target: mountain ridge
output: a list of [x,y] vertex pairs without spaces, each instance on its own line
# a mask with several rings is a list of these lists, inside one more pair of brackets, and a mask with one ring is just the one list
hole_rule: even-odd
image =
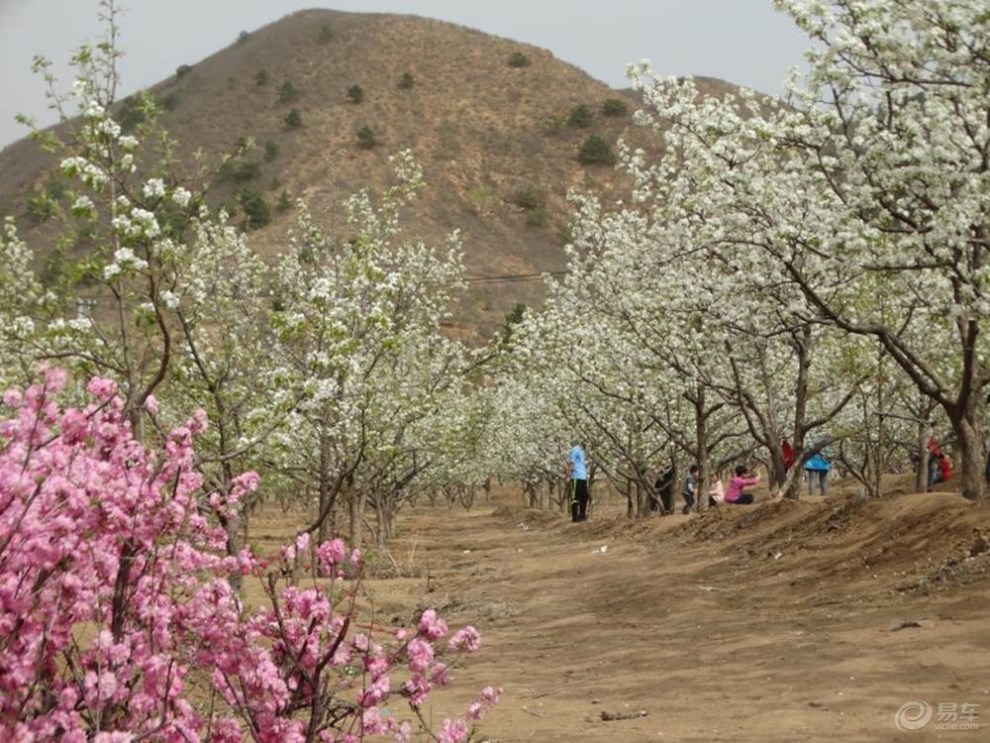
[[[620,138],[648,147],[651,137],[631,123],[637,96],[611,88],[544,49],[447,22],[419,16],[310,9],[298,11],[262,27],[147,89],[165,106],[160,121],[179,144],[178,153],[187,162],[198,149],[214,160],[250,138],[259,146],[238,161],[248,163],[229,180],[215,179],[210,189],[217,201],[233,206],[241,189],[254,188],[272,207],[280,199],[305,199],[318,221],[336,221],[341,199],[363,187],[377,193],[390,182],[389,156],[408,148],[423,168],[426,186],[407,218],[408,232],[438,246],[454,228],[461,231],[467,273],[472,277],[525,276],[563,269],[570,210],[566,195],[572,190],[594,194],[608,203],[631,185],[626,175],[610,167],[578,162],[578,150],[590,135],[598,135],[613,147]],[[477,282],[454,318],[483,337],[494,331],[517,301],[533,306],[542,300],[542,283],[528,280]],[[27,195],[45,187],[45,162],[32,143],[22,140],[0,151],[0,210],[23,217]],[[265,257],[278,251],[293,220],[290,209],[251,234],[250,240]],[[699,85],[717,95],[734,88],[729,84],[699,78]],[[291,129],[285,121],[291,110],[298,110],[301,126]],[[374,147],[358,138],[363,127],[372,132]],[[602,105],[608,100],[623,102],[605,116]]]

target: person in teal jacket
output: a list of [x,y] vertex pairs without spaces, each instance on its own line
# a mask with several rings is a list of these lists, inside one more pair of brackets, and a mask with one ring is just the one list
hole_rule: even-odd
[[587,467],[585,459],[585,453],[580,443],[575,443],[570,452],[570,481],[569,485],[572,522],[578,522],[587,520],[587,509],[590,498],[587,475]]
[[817,452],[805,462],[805,471],[807,472],[809,488],[809,495],[815,495],[816,483],[819,491],[822,496],[827,495],[828,487],[828,476],[831,466],[829,461],[821,452]]

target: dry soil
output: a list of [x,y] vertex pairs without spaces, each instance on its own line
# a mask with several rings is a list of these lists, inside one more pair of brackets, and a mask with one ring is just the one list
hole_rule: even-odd
[[[429,712],[436,718],[459,712],[482,685],[503,686],[503,702],[479,724],[477,741],[959,741],[990,740],[990,506],[971,504],[954,493],[906,494],[869,502],[840,490],[829,497],[729,507],[703,515],[655,517],[630,523],[617,500],[598,502],[589,522],[573,525],[564,514],[526,509],[511,488],[467,511],[460,507],[414,507],[400,516],[399,535],[387,550],[373,551],[365,591],[380,622],[409,625],[424,607],[436,607],[452,626],[472,623],[482,631],[483,647],[456,670],[454,686],[433,698]],[[933,717],[919,730],[900,730],[895,715],[911,702],[902,724],[929,706]]]

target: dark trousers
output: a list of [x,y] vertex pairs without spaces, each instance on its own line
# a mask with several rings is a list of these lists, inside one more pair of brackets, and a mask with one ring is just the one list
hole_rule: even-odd
[[737,505],[743,505],[750,504],[754,503],[754,497],[752,493],[744,492],[739,495],[738,500],[728,502]]
[[571,500],[570,498],[572,521],[575,522],[587,520],[587,508],[589,500],[589,493],[587,480],[579,479],[571,479]]
[[682,514],[688,514],[694,506],[695,499],[692,493],[682,491],[682,496],[685,501],[685,505],[682,510]]

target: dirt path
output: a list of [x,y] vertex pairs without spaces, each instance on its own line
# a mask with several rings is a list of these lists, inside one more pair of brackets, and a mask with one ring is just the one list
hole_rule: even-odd
[[[588,523],[572,524],[559,515],[508,506],[478,506],[472,511],[420,508],[402,516],[400,537],[389,549],[396,568],[412,577],[372,580],[368,586],[379,610],[401,621],[416,606],[436,605],[453,625],[473,623],[483,632],[483,650],[456,673],[456,688],[435,699],[437,710],[456,711],[482,685],[493,683],[506,688],[502,704],[481,723],[482,739],[497,741],[795,741],[990,740],[990,543],[990,508],[972,506],[955,495],[900,496],[876,504],[832,497],[826,502],[771,503],[704,516],[654,518],[637,524],[604,512]],[[893,719],[900,706],[915,700],[932,705],[933,718],[921,731],[900,732]],[[937,723],[979,726],[982,730],[935,729]],[[644,716],[603,722],[602,713],[637,714]]]

